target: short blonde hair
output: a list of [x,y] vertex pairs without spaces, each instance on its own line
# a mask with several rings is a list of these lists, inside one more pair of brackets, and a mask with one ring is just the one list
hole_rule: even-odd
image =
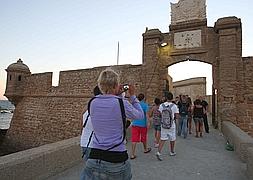
[[99,76],[98,80],[98,84],[99,88],[103,94],[105,94],[112,93],[115,88],[119,85],[119,76],[116,72],[111,69],[106,69],[102,71]]

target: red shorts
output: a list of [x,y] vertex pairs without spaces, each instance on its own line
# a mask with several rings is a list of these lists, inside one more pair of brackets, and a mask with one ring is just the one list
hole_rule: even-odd
[[132,142],[146,142],[147,140],[147,127],[132,126]]

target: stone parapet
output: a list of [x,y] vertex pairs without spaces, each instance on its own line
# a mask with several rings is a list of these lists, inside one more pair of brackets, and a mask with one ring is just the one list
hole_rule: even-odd
[[253,147],[249,148],[248,147],[247,156],[248,154],[247,158],[248,156],[247,161],[247,174],[250,180],[253,180]]
[[144,40],[149,39],[154,39],[158,38],[160,40],[164,39],[163,38],[161,31],[158,29],[146,29],[145,33],[143,33],[143,38]]
[[228,121],[223,121],[222,124],[222,132],[225,136],[229,142],[229,143],[233,145],[236,153],[240,158],[243,162],[247,162],[251,157],[248,157],[248,149],[249,147],[253,147],[253,138],[248,135],[248,134],[244,132],[239,128],[232,123]]
[[175,24],[171,24],[169,27],[170,31],[174,31],[181,30],[198,28],[202,27],[206,27],[207,25],[207,19],[203,20],[193,20],[182,22]]
[[218,19],[216,23],[215,24],[215,30],[225,29],[236,28],[241,28],[241,20],[238,18],[234,16],[230,16],[232,17],[225,17]]
[[38,180],[47,178],[56,174],[81,162],[81,150],[79,142],[81,137],[77,137],[69,139],[50,144],[45,145],[27,150],[0,157],[0,179],[9,180],[17,179],[20,180],[34,180],[34,179]]

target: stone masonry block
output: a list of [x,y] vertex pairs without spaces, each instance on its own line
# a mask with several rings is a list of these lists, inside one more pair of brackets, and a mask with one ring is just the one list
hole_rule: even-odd
[[242,130],[232,123],[228,121],[223,121],[222,124],[222,132],[230,143],[234,145],[236,154],[238,155],[243,162],[246,162],[247,158],[247,150],[249,147],[253,147],[253,138],[251,137],[246,133],[242,131]]
[[17,179],[20,180],[34,180],[34,179],[38,180],[47,178],[65,170],[66,169],[71,167],[76,164],[81,162],[81,150],[79,142],[81,137],[76,137],[69,139],[50,144],[45,145],[35,148],[30,149],[16,153],[0,157],[0,179],[9,180]]
[[247,155],[248,153],[247,160],[247,174],[249,178],[249,180],[253,180],[253,148],[252,147],[248,148],[248,150]]

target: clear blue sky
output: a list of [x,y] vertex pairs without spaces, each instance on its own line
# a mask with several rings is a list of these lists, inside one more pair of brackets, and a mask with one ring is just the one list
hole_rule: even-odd
[[[32,73],[51,72],[57,72],[62,70],[83,69],[98,66],[116,64],[117,50],[117,42],[120,41],[120,60],[119,64],[140,64],[142,61],[142,33],[144,33],[146,27],[150,28],[158,28],[164,33],[169,31],[170,17],[170,2],[179,2],[176,0],[139,0],[137,1],[131,0],[120,1],[104,0],[23,0],[0,0],[0,89],[0,99],[3,99],[3,95],[5,88],[6,73],[4,69],[10,64],[17,61],[19,57],[28,65]],[[253,15],[253,11],[248,9],[253,6],[253,1],[249,0],[232,1],[226,0],[207,0],[207,14],[208,26],[214,26],[214,22],[219,18],[227,16],[236,16],[241,18],[243,31],[243,56],[252,56],[253,38],[252,33],[253,23],[252,19]],[[176,80],[187,78],[177,74],[172,74],[173,79]],[[206,74],[200,74],[199,76],[209,76]]]

